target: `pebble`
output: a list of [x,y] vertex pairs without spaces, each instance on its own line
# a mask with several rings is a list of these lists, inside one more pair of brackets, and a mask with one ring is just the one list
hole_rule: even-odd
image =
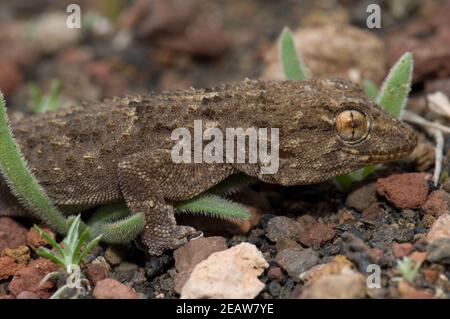
[[101,280],[97,283],[92,293],[93,299],[138,299],[138,296],[134,290],[126,285],[125,285],[114,279],[109,278]]
[[27,229],[18,223],[11,218],[7,217],[0,217],[0,252],[5,248],[16,248],[23,245],[27,245]]
[[348,232],[341,235],[342,245],[342,250],[345,256],[350,260],[355,263],[360,271],[366,271],[368,265],[372,263],[373,261],[371,257],[372,253],[370,248],[366,244],[363,240]]
[[[40,246],[44,246],[48,245],[48,243],[45,239],[41,237],[34,227],[30,228],[27,234],[27,244],[31,247],[35,248],[35,249]],[[52,238],[55,239],[55,236],[51,229],[47,227],[41,227],[42,230],[46,233]]]
[[302,226],[296,221],[290,218],[283,216],[276,216],[268,221],[266,231],[266,235],[271,241],[276,242],[283,238],[287,238],[295,241],[301,234],[304,230]]
[[109,246],[108,246],[104,254],[104,257],[108,262],[111,266],[116,266],[120,264],[123,260],[124,256],[124,254],[120,247],[112,245],[111,245]]
[[450,265],[450,238],[442,238],[434,241],[427,247],[427,254],[428,252],[427,259],[428,261],[443,264]]
[[174,287],[175,291],[180,294],[182,288],[188,279],[195,266],[207,258],[212,254],[216,252],[226,250],[228,247],[225,238],[217,236],[218,237],[202,237],[198,239],[189,241],[186,245],[180,247],[174,251],[175,265],[177,273],[175,278]]
[[399,258],[405,257],[411,253],[413,249],[413,245],[410,243],[398,243],[394,242],[392,245],[392,252],[394,257]]
[[282,269],[279,267],[274,266],[270,268],[267,274],[268,278],[271,280],[273,280],[281,282],[284,278]]
[[145,271],[147,279],[151,280],[151,279],[164,273],[165,270],[170,264],[173,260],[171,256],[167,255],[163,255],[159,257],[154,256],[149,259],[145,264]]
[[277,254],[276,259],[277,264],[288,273],[289,276],[296,281],[300,281],[300,275],[314,266],[319,263],[320,259],[317,252],[310,248],[307,249],[289,248],[284,250]]
[[16,296],[25,291],[34,293],[40,298],[47,298],[51,295],[50,291],[55,287],[54,281],[48,279],[45,283],[41,284],[42,279],[49,273],[57,270],[60,268],[48,260],[43,258],[39,258],[30,262],[28,266],[17,271],[9,284],[8,288],[11,293]]
[[344,274],[332,274],[323,276],[315,281],[311,286],[306,287],[304,291],[301,293],[300,298],[305,299],[355,299],[364,298],[366,294],[366,281],[363,275],[355,272],[354,273]]
[[370,183],[359,187],[354,190],[347,196],[345,204],[347,207],[352,208],[360,212],[362,212],[377,202],[376,185],[375,183]]
[[182,289],[181,294],[181,299],[216,298],[225,299],[236,298],[253,299],[264,289],[265,285],[258,278],[268,266],[268,264],[259,250],[254,245],[247,243],[242,243],[226,250],[214,253],[205,260],[199,263],[192,272],[190,277]]
[[6,279],[7,279],[12,276],[19,270],[25,267],[24,265],[19,264],[12,258],[8,256],[3,256],[5,257],[0,257],[0,281]]
[[423,211],[436,217],[450,212],[449,210],[450,204],[450,194],[442,190],[437,190],[432,192],[425,203],[422,207]]
[[431,243],[436,240],[442,238],[450,238],[450,214],[444,214],[438,217],[438,218],[433,224],[430,231],[428,233],[426,238],[429,243]]
[[375,203],[366,208],[362,213],[362,217],[368,220],[375,221],[376,221],[382,216],[383,210],[378,203]]
[[422,264],[427,258],[427,253],[425,252],[413,251],[408,257],[415,262],[418,263]]
[[[381,82],[385,74],[385,50],[383,41],[372,33],[362,30],[359,28],[344,24],[335,25],[329,24],[324,26],[301,28],[293,32],[296,49],[302,57],[310,72],[315,77],[341,77],[349,79],[355,82],[363,83],[365,79],[371,79],[377,83]],[[278,58],[278,46],[274,45],[264,56],[266,67],[262,75],[262,79],[269,80],[280,80],[284,79]]]
[[4,249],[2,253],[3,256],[8,256],[14,259],[17,263],[22,264],[27,264],[30,259],[30,251],[28,247],[26,246],[20,246],[18,247],[13,249],[7,248]]
[[0,58],[0,70],[3,70],[0,73],[0,89],[5,95],[9,95],[21,85],[23,81],[23,77],[19,68],[16,63],[8,59]]
[[377,180],[376,187],[378,194],[385,197],[397,208],[421,208],[427,199],[428,193],[428,180],[430,175],[425,173],[405,173],[403,174],[395,174],[385,178],[381,178]]
[[94,286],[100,281],[104,279],[108,278],[108,270],[102,265],[98,263],[88,264],[86,271],[86,275],[92,285]]
[[332,224],[317,223],[311,227],[306,231],[299,233],[299,240],[303,245],[317,249],[325,243],[333,239],[335,235],[334,228]]

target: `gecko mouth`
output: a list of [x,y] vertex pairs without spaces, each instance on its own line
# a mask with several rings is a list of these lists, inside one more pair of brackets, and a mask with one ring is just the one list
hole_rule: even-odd
[[411,149],[384,154],[374,154],[368,155],[368,159],[367,162],[374,163],[379,163],[393,161],[400,159],[407,156],[408,155],[412,152],[414,148],[411,148]]

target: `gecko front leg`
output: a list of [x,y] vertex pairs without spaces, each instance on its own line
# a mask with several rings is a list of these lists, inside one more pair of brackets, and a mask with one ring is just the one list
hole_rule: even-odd
[[191,227],[176,225],[173,206],[167,203],[166,200],[181,200],[190,198],[205,191],[235,172],[235,169],[228,165],[186,164],[175,164],[170,157],[170,151],[161,149],[153,151],[146,151],[128,156],[119,163],[118,168],[119,185],[126,203],[132,213],[145,213],[145,228],[140,237],[141,240],[151,255],[160,255],[167,249],[174,249],[187,242],[188,237],[194,233],[195,229]]

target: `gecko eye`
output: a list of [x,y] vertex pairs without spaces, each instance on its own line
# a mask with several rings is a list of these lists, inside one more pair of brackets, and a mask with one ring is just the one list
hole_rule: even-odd
[[354,143],[358,142],[368,135],[369,127],[368,120],[365,114],[360,111],[356,110],[345,110],[338,114],[336,118],[335,124],[336,132],[345,142]]

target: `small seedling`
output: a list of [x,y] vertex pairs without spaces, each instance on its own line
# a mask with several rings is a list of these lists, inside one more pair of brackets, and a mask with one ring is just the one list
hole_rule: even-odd
[[85,228],[80,234],[81,219],[79,214],[69,222],[70,226],[66,236],[59,245],[51,236],[36,225],[34,227],[41,237],[45,239],[51,246],[53,250],[41,246],[35,251],[39,256],[48,259],[63,268],[63,272],[51,272],[42,279],[41,284],[52,278],[57,277],[65,278],[66,282],[51,296],[51,299],[58,299],[62,297],[66,294],[75,290],[75,295],[71,298],[76,298],[80,292],[84,289],[82,285],[83,284],[89,287],[87,280],[82,278],[80,269],[80,265],[89,252],[101,239],[101,234],[88,242],[89,234],[89,228]]
[[43,247],[39,247],[35,252],[40,256],[46,258],[63,267],[67,273],[71,274],[73,270],[74,265],[79,266],[88,253],[101,239],[101,234],[88,242],[89,234],[89,229],[85,228],[80,235],[80,225],[81,221],[80,214],[70,222],[70,227],[66,235],[61,244],[63,245],[58,244],[51,236],[36,225],[34,227],[41,237],[43,238],[52,246],[53,250]]
[[59,97],[60,95],[60,90],[61,84],[59,80],[53,80],[50,86],[50,90],[48,94],[43,94],[42,92],[34,83],[30,85],[31,97],[31,108],[34,113],[40,113],[50,111],[54,111],[58,109],[62,104]]
[[411,258],[407,257],[403,257],[403,259],[397,261],[397,269],[405,280],[411,283],[413,283],[416,277],[421,266],[421,263],[417,263],[412,260]]

